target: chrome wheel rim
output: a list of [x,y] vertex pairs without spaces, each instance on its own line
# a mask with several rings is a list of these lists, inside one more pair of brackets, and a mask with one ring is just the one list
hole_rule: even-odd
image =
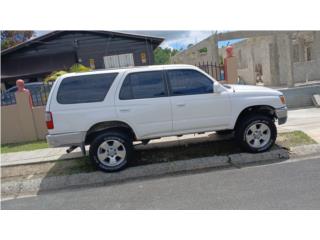
[[270,141],[271,135],[271,131],[269,127],[269,126],[264,123],[254,123],[248,127],[246,132],[245,135],[246,141],[251,147],[256,148],[260,148],[265,146]]
[[120,141],[116,140],[106,140],[99,145],[97,152],[97,157],[100,162],[105,165],[111,167],[119,165],[125,160],[126,154],[126,150],[124,146]]

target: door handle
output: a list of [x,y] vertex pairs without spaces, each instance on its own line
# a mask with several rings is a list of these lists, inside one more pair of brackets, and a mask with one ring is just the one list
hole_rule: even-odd
[[130,112],[130,109],[120,109],[120,112]]
[[184,103],[180,103],[176,105],[179,107],[183,107],[187,105]]

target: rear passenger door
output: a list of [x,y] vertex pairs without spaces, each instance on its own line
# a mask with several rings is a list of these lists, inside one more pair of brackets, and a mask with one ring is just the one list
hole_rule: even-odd
[[161,135],[170,133],[172,130],[172,126],[171,107],[166,84],[164,78],[164,72],[160,70],[158,71],[153,71],[133,72],[126,75],[119,91],[118,97],[116,97],[116,107],[118,116],[120,120],[123,120],[133,127],[138,138],[147,138],[156,137]]

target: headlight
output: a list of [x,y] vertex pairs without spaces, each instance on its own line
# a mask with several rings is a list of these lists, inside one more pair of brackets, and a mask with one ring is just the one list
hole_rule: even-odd
[[282,95],[279,96],[279,97],[282,104],[285,105],[286,103],[285,97]]

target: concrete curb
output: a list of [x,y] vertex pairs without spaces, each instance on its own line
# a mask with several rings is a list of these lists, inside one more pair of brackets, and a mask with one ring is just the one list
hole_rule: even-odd
[[[255,154],[246,153],[234,154],[227,156],[217,156],[191,159],[146,165],[128,168],[120,172],[112,173],[104,173],[99,171],[95,172],[74,174],[73,175],[45,177],[32,179],[24,179],[16,181],[12,181],[2,182],[1,189],[2,197],[11,196],[16,196],[23,194],[62,189],[98,185],[103,185],[117,182],[121,182],[134,179],[159,176],[190,171],[208,170],[208,169],[247,165],[254,163],[261,163],[273,161],[280,161],[288,159],[290,158],[288,150],[282,149],[278,149],[267,152]],[[291,156],[296,157],[309,155],[317,153],[320,153],[320,144],[314,144],[312,145],[301,146],[292,149]]]

